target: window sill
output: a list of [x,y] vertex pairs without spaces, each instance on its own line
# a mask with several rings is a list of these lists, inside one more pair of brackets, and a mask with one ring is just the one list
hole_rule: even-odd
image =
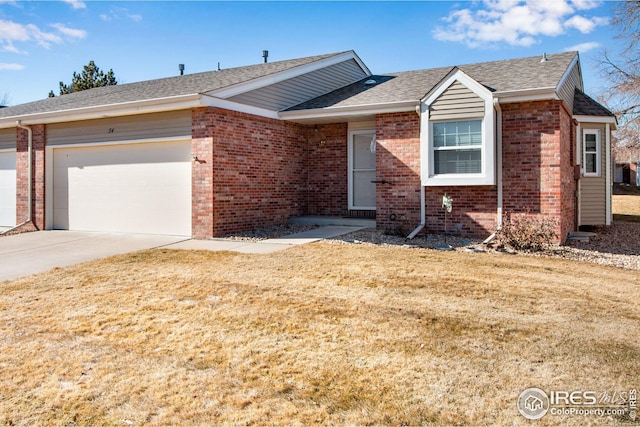
[[453,174],[451,175],[441,175],[431,176],[423,180],[422,185],[427,187],[432,186],[480,186],[495,185],[495,176],[488,176],[480,174]]

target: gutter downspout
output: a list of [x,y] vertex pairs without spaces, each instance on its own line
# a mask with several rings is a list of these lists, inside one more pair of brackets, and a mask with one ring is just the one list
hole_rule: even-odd
[[483,241],[483,244],[489,244],[496,236],[497,232],[501,230],[503,223],[503,170],[502,165],[503,161],[502,154],[502,111],[499,102],[499,98],[494,98],[493,103],[495,109],[497,113],[496,116],[496,149],[497,153],[496,160],[497,175],[496,173],[497,185],[497,231],[491,234],[488,238]]
[[[415,230],[410,233],[406,238],[410,240],[414,238],[424,227],[426,223],[426,215],[425,202],[426,204],[425,188],[421,181],[422,177],[420,176],[420,213],[421,222],[416,228]],[[422,135],[422,132],[420,128],[422,125],[422,119],[421,103],[416,108],[416,112],[419,117],[419,134]],[[420,160],[423,161],[423,159]]]
[[22,226],[32,221],[32,156],[33,134],[31,127],[23,125],[19,119],[16,123],[16,125],[18,128],[26,130],[28,134],[28,162],[27,166],[28,174],[28,215],[26,220],[12,228],[5,231],[0,234],[5,234],[12,231],[17,229]]

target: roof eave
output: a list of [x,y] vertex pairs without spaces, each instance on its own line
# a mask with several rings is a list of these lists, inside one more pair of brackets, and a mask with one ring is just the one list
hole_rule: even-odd
[[15,127],[18,120],[24,125],[46,124],[96,119],[117,116],[122,116],[152,113],[193,108],[198,107],[203,105],[201,94],[189,94],[170,97],[120,103],[55,111],[12,116],[0,118],[0,129]]
[[612,130],[617,130],[617,120],[615,116],[604,116],[582,115],[573,115],[572,118],[581,123],[607,123],[612,125]]
[[341,118],[352,116],[370,115],[377,114],[415,111],[419,104],[419,100],[412,100],[408,101],[400,101],[394,102],[373,104],[349,106],[320,108],[312,109],[289,111],[282,111],[278,114],[281,119],[291,121],[312,119]]
[[548,87],[546,88],[539,88],[518,90],[512,91],[494,92],[492,97],[499,99],[499,103],[507,103],[522,102],[544,100],[559,100],[561,99],[557,92],[555,87]]

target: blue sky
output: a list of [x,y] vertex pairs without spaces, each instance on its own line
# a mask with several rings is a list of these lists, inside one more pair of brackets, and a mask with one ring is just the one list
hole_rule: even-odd
[[103,70],[113,69],[120,84],[177,75],[179,63],[184,63],[186,74],[216,69],[218,62],[224,68],[260,63],[262,49],[269,49],[269,60],[274,61],[353,49],[374,73],[401,71],[539,55],[579,49],[587,93],[595,96],[607,86],[600,77],[596,62],[605,48],[613,53],[619,50],[614,30],[609,26],[613,2],[590,0],[487,0],[481,1],[335,2],[315,1],[307,2],[119,1],[26,1],[0,0],[0,101],[5,94],[11,106],[44,98],[51,89],[57,94],[59,81],[69,82],[74,71],[79,71],[92,59]]

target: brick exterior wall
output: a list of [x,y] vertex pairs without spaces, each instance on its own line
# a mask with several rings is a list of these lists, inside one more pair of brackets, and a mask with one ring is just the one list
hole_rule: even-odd
[[309,137],[307,167],[308,175],[308,204],[307,213],[311,215],[336,216],[348,216],[348,128],[346,123],[313,126],[309,131]]
[[[344,216],[348,214],[348,151],[347,147],[348,127],[346,123],[307,126],[216,108],[200,108],[192,110],[192,152],[195,158],[192,164],[192,232],[194,238],[204,238],[283,223],[292,217],[310,214]],[[559,219],[557,233],[562,241],[574,227],[576,183],[573,178],[574,153],[571,117],[559,101],[541,101],[503,105],[503,208],[505,213],[537,215]],[[419,116],[413,112],[376,115],[376,157],[377,179],[392,182],[376,185],[376,217],[379,228],[404,235],[412,231],[420,222],[420,142]],[[457,235],[484,237],[496,230],[497,192],[496,186],[470,186],[466,187],[426,187],[426,233],[441,233],[444,229],[444,211],[440,204],[445,193],[453,198],[453,212],[447,216],[449,232]],[[39,229],[45,228],[45,155],[46,125],[37,125],[33,128],[33,225]],[[27,131],[17,129],[17,222],[23,222],[27,215]]]
[[576,185],[573,174],[573,150],[571,118],[559,101],[538,101],[503,105],[503,210],[505,214],[523,214],[558,219],[556,231],[560,241],[565,241],[567,232],[573,230],[575,215],[575,193]]
[[[46,129],[45,125],[31,125],[32,133],[32,218],[32,225],[27,228],[42,230],[45,228],[45,157]],[[28,131],[17,127],[16,142],[16,219],[17,223],[21,223],[28,219]]]
[[420,131],[419,116],[414,112],[402,113],[382,114],[376,116],[376,172],[377,180],[390,182],[390,184],[382,183],[376,184],[376,213],[377,227],[395,234],[408,235],[420,222]]
[[192,164],[192,238],[203,239],[212,237],[214,228],[213,188],[213,139],[212,135],[215,124],[215,116],[209,113],[209,108],[200,108],[192,110],[192,154],[194,158]]
[[452,212],[446,214],[446,230],[448,234],[457,236],[482,238],[487,237],[497,229],[497,186],[443,186],[441,187],[426,187],[426,231],[433,233],[443,233],[445,229],[445,210],[442,206],[442,199],[445,194],[452,199]]
[[[304,126],[217,108],[194,110],[195,119],[192,132],[197,136],[193,144],[196,149],[203,153],[203,158],[193,168],[199,173],[194,179],[193,193],[198,195],[195,202],[193,230],[197,230],[200,237],[217,236],[233,232],[284,223],[291,217],[307,214],[307,163],[308,129]],[[212,229],[207,221],[212,221]]]

